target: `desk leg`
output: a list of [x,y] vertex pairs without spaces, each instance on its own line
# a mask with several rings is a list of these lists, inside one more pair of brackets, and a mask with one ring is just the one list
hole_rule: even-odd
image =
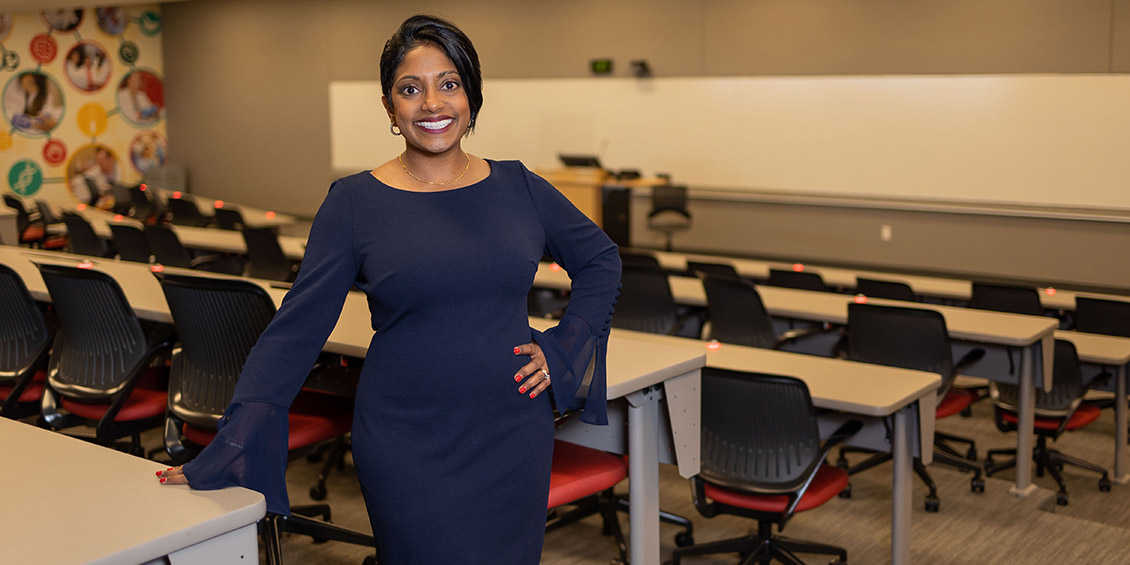
[[1130,475],[1126,467],[1127,423],[1127,369],[1124,364],[1118,368],[1116,378],[1115,415],[1115,442],[1114,481],[1123,484],[1130,482]]
[[[1021,350],[1017,436],[1016,477],[1014,486],[1010,489],[1010,493],[1016,496],[1025,497],[1032,493],[1037,487],[1031,480],[1032,456],[1033,445],[1032,438],[1034,431],[1034,411],[1035,381],[1034,376],[1035,350],[1039,342]],[[1046,370],[1052,370],[1049,366]]]
[[892,436],[892,485],[891,564],[897,565],[910,563],[910,537],[912,488],[911,463],[913,455],[911,444],[908,421],[912,412],[912,408],[903,408],[894,414]]
[[628,394],[629,462],[629,490],[630,506],[629,529],[629,556],[633,565],[656,565],[660,564],[659,517],[658,437],[660,391],[653,389]]

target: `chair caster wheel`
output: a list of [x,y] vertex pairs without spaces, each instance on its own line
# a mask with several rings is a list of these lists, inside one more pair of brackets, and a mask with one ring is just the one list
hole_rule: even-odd
[[694,540],[693,535],[687,532],[681,532],[675,535],[674,541],[677,547],[688,547],[694,545]]
[[317,485],[310,488],[309,493],[310,497],[314,500],[319,501],[325,500],[327,493],[327,488],[323,485]]
[[978,461],[978,454],[975,446],[971,446],[967,452],[965,457],[970,461]]
[[977,493],[983,493],[985,490],[985,481],[980,478],[971,479],[970,485],[972,492]]
[[1103,478],[1099,480],[1099,490],[1103,492],[1110,492],[1112,487],[1111,481],[1107,478]]
[[371,555],[365,557],[363,561],[363,565],[378,565],[378,560],[376,555]]
[[968,418],[972,416],[972,411],[971,407],[968,406],[960,411],[960,415],[965,418]]
[[848,460],[841,454],[838,458],[836,462],[836,467],[845,470],[849,470],[849,465]]
[[1060,506],[1064,506],[1068,505],[1069,501],[1068,496],[1066,492],[1059,492],[1056,496],[1056,504]]
[[844,499],[850,499],[852,496],[852,486],[849,482],[848,485],[838,493],[837,497]]
[[994,464],[994,460],[990,457],[987,457],[983,463],[983,467],[984,471],[987,476],[992,476],[992,472]]
[[925,510],[928,512],[938,512],[940,507],[940,500],[936,497],[927,497],[925,504]]

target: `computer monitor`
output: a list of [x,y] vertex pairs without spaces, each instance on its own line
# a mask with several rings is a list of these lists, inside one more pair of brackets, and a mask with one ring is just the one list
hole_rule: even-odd
[[598,158],[594,155],[573,155],[559,154],[560,161],[567,167],[592,167],[600,169],[603,168]]

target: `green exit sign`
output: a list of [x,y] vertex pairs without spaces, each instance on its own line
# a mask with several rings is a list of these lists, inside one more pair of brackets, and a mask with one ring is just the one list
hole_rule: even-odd
[[613,63],[611,59],[594,59],[590,61],[590,67],[593,74],[611,74]]

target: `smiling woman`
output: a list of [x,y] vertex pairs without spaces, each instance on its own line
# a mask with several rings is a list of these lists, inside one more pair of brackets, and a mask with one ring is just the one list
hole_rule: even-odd
[[[238,483],[265,492],[270,512],[287,513],[284,480],[285,455],[268,447],[286,434],[286,410],[336,322],[349,289],[354,285],[367,294],[375,334],[358,384],[352,438],[354,459],[383,565],[451,563],[532,565],[540,562],[554,440],[553,408],[582,410],[581,421],[606,425],[605,348],[620,277],[620,261],[615,244],[560,193],[517,161],[487,161],[462,151],[462,139],[474,126],[482,101],[479,61],[470,40],[451,23],[427,15],[409,18],[386,44],[381,58],[382,100],[393,134],[404,137],[404,151],[374,169],[335,181],[314,221],[300,274],[275,317],[249,356],[216,439],[192,462],[164,474],[165,483],[213,489]],[[568,271],[573,283],[569,307],[557,326],[542,332],[529,328],[526,297],[541,257],[547,253]],[[591,381],[581,390],[591,363]]]

